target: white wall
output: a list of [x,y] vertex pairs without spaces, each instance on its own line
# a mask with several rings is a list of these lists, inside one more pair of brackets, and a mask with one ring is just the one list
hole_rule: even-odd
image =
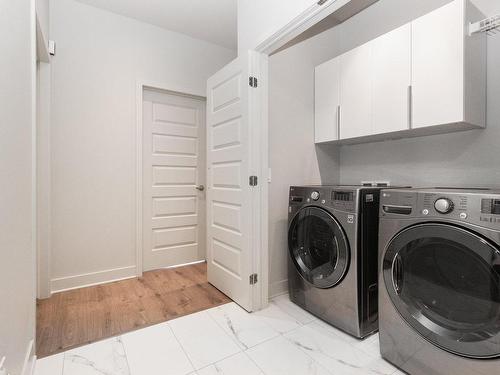
[[272,181],[269,188],[269,249],[270,255],[269,264],[270,270],[269,279],[271,296],[285,291],[287,287],[287,243],[288,197],[289,185],[332,184],[339,182],[338,149],[334,146],[314,147],[314,66],[330,58],[329,38],[320,37],[297,45],[270,57],[269,62],[269,133],[270,165],[272,172]]
[[240,55],[246,50],[253,49],[308,8],[317,3],[317,0],[291,0],[287,1],[279,0],[238,0],[238,51]]
[[49,36],[49,0],[35,0],[36,6],[36,12],[41,28],[42,33],[45,40],[46,41],[48,42]]
[[70,0],[51,1],[50,34],[57,44],[57,54],[52,60],[52,131],[51,135],[52,219],[52,248],[51,267],[52,287],[56,289],[78,286],[94,281],[102,281],[135,274],[135,164],[136,86],[138,80],[152,81],[185,88],[191,92],[205,94],[206,78],[235,57],[237,52],[104,11]]
[[30,1],[18,1],[0,0],[0,34],[4,36],[0,41],[0,48],[4,52],[0,62],[0,182],[1,189],[0,204],[0,357],[7,356],[6,368],[14,375],[20,375],[30,341],[34,338],[35,314],[35,258],[33,248],[32,220],[33,216],[32,185],[32,106],[33,102],[32,91],[34,67],[34,34],[32,13]]

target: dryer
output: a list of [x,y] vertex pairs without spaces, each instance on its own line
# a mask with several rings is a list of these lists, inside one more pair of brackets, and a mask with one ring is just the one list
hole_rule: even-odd
[[377,259],[378,213],[380,188],[353,186],[292,186],[289,192],[289,214],[288,245],[289,254],[288,273],[290,299],[301,307],[334,326],[358,338],[365,337],[377,330]]
[[381,270],[379,277],[379,325],[381,352],[383,357],[408,373],[414,375],[451,375],[500,374],[500,191],[473,189],[434,188],[430,189],[407,189],[382,191],[380,213],[379,258]]

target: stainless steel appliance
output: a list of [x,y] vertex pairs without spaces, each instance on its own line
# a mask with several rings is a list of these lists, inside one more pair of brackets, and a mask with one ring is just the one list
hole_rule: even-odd
[[289,294],[292,301],[325,321],[356,337],[364,337],[377,330],[377,259],[378,213],[380,188],[352,186],[313,186],[307,187],[293,186],[289,192],[289,227],[288,236],[289,258]]
[[381,269],[379,277],[379,325],[381,352],[383,357],[408,373],[414,375],[449,375],[500,374],[500,191],[476,189],[435,188],[431,189],[402,189],[382,191],[380,209],[379,257]]

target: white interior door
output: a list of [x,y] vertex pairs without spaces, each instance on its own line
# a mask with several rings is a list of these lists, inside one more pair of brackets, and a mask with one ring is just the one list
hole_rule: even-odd
[[145,89],[143,99],[143,270],[150,270],[198,261],[205,259],[205,192],[200,190],[205,183],[205,101],[198,99]]
[[210,78],[207,83],[207,171],[208,179],[207,202],[207,249],[208,281],[215,286],[248,311],[258,308],[253,303],[254,294],[259,286],[251,283],[250,277],[253,273],[260,248],[258,224],[255,219],[259,209],[257,201],[259,196],[259,186],[250,186],[249,177],[253,175],[260,177],[258,163],[259,145],[257,141],[259,125],[257,102],[260,87],[249,87],[249,77],[258,75],[252,74],[250,68],[252,60],[256,55],[250,53],[249,57],[245,56],[239,57]]

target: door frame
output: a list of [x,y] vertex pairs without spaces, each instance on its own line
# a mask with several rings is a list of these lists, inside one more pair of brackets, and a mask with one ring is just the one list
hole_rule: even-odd
[[[260,141],[256,150],[257,155],[255,161],[260,166],[256,172],[260,181],[256,201],[257,209],[254,215],[253,221],[260,245],[254,257],[253,268],[258,275],[258,283],[252,298],[255,311],[266,307],[269,299],[269,266],[268,227],[269,185],[271,178],[269,163],[269,150],[268,133],[269,129],[268,116],[269,103],[268,96],[268,57],[278,51],[297,36],[325,18],[346,4],[351,0],[327,0],[322,5],[314,4],[270,36],[262,41],[254,50],[259,53],[254,63],[255,73],[258,77],[260,95],[255,103],[256,111],[254,115],[261,120],[252,122],[260,124],[255,133]],[[146,80],[138,80],[136,87],[136,177],[135,188],[136,203],[135,207],[136,229],[136,274],[139,278],[143,274],[142,249],[143,230],[142,225],[142,119],[143,113],[142,106],[144,89],[154,89],[177,94],[206,99],[206,91],[166,82],[154,82]]]
[[206,92],[192,88],[169,83],[155,82],[144,80],[138,80],[136,87],[136,130],[135,139],[136,147],[135,151],[136,155],[135,192],[135,210],[134,208],[135,226],[136,268],[136,276],[140,278],[143,274],[143,160],[142,156],[143,150],[143,94],[146,89],[162,91],[168,94],[176,95],[206,101]]
[[269,298],[269,225],[268,211],[269,203],[269,185],[271,181],[271,170],[269,164],[269,143],[268,139],[269,129],[269,121],[268,117],[269,109],[268,82],[269,82],[268,65],[269,57],[283,48],[296,37],[351,1],[349,0],[327,0],[321,4],[316,3],[312,5],[273,34],[262,41],[254,49],[258,56],[254,62],[255,73],[257,76],[260,88],[256,106],[256,115],[261,119],[252,123],[259,123],[258,132],[261,145],[253,153],[258,153],[260,158],[258,176],[262,183],[258,184],[259,190],[256,204],[258,208],[254,214],[253,222],[256,227],[260,244],[259,251],[255,254],[253,268],[258,275],[257,287],[252,297],[253,301],[254,311],[265,308],[268,304]]

